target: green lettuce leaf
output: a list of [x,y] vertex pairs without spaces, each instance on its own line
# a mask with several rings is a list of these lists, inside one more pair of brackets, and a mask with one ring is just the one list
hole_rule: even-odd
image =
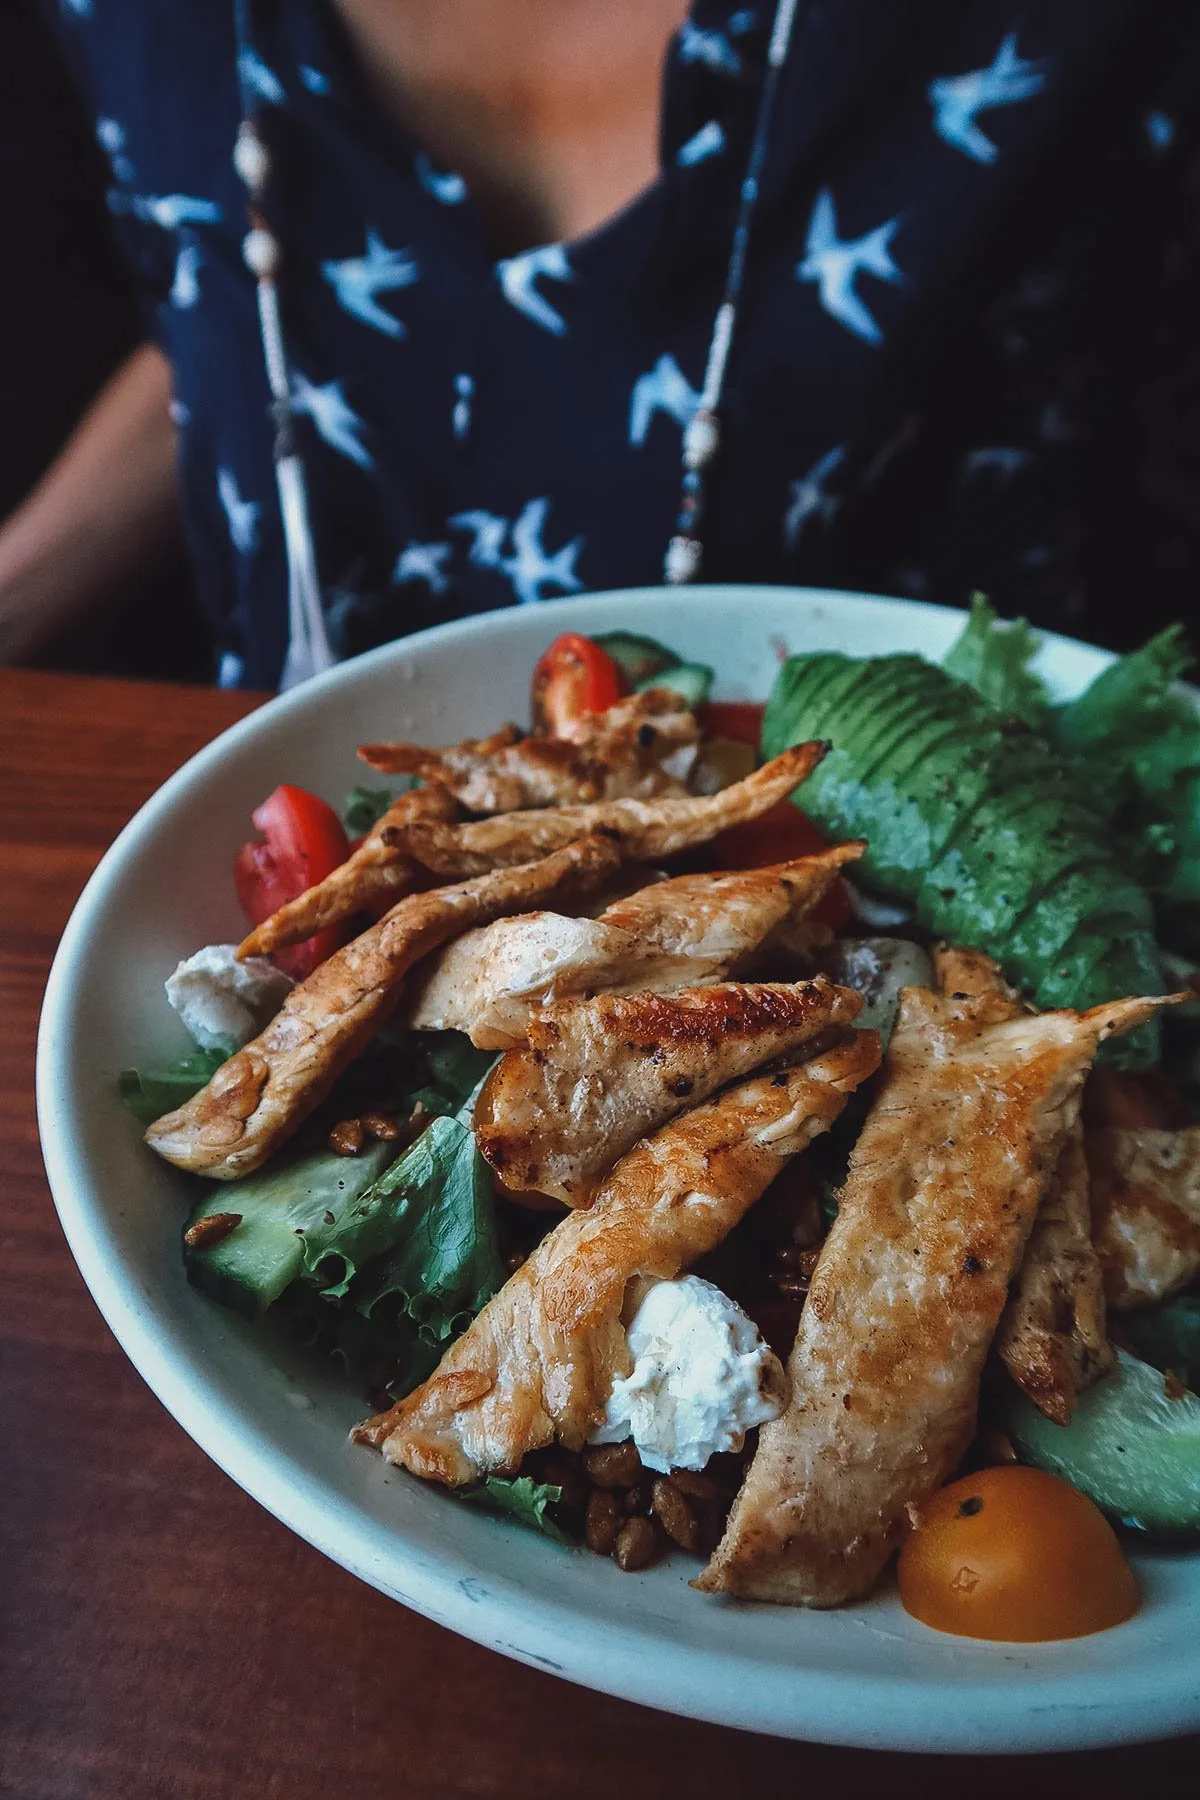
[[[442,1345],[498,1291],[505,1278],[496,1235],[494,1192],[489,1167],[477,1151],[471,1130],[454,1118],[438,1117],[404,1155],[383,1172],[356,1210],[353,1240],[332,1230],[312,1268],[323,1294],[333,1299],[348,1295],[359,1314],[370,1319],[385,1304],[411,1321],[428,1344]],[[365,1220],[374,1213],[379,1230],[364,1231]],[[364,1271],[350,1291],[356,1267]],[[375,1260],[368,1254],[378,1244]]]
[[343,808],[343,823],[348,834],[352,837],[361,836],[371,831],[387,811],[399,794],[407,791],[407,786],[403,784],[396,788],[373,788],[357,784],[347,796]]
[[471,1098],[497,1059],[495,1051],[477,1049],[465,1034],[457,1031],[422,1034],[422,1046],[432,1088],[448,1102],[446,1111],[457,1112]]
[[549,1514],[547,1509],[561,1499],[561,1487],[536,1483],[529,1477],[504,1478],[492,1476],[476,1487],[463,1491],[458,1497],[467,1502],[507,1516],[547,1536],[558,1543],[570,1546],[572,1541]]
[[118,1094],[128,1109],[141,1123],[149,1125],[165,1113],[183,1105],[203,1088],[232,1053],[232,1046],[206,1050],[197,1047],[166,1067],[148,1070],[129,1068],[120,1071],[117,1080]]
[[1002,712],[1036,726],[1045,721],[1050,699],[1043,681],[1029,666],[1039,647],[1039,638],[1024,619],[1001,623],[986,597],[978,592],[972,595],[969,621],[943,661],[945,671],[970,686]]

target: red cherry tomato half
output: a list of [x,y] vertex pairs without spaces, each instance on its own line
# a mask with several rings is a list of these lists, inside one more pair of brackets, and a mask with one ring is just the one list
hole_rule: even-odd
[[[253,813],[253,822],[264,838],[246,843],[235,860],[234,879],[239,902],[251,924],[260,924],[281,907],[330,874],[350,854],[347,838],[337,814],[320,798],[301,788],[285,784],[278,787]],[[300,981],[347,940],[347,927],[339,925],[323,930],[306,941],[277,951],[273,959],[285,973]]]
[[[789,800],[783,800],[757,820],[729,828],[714,839],[711,852],[717,869],[748,869],[762,867],[813,854],[828,847],[826,842],[804,813]],[[846,926],[853,915],[844,882],[838,877],[814,911],[814,915],[833,930]]]
[[580,633],[564,633],[551,644],[535,666],[532,684],[532,715],[535,730],[558,737],[585,715],[604,711],[621,698],[626,688],[620,666],[604,650]]
[[758,752],[766,704],[750,702],[705,702],[698,706],[696,716],[705,737],[728,739],[748,744]]

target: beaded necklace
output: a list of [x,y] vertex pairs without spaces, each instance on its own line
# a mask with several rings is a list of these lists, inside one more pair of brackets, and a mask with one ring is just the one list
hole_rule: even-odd
[[[279,306],[278,277],[283,253],[263,213],[263,199],[271,171],[269,151],[257,122],[258,96],[246,72],[254,68],[250,0],[233,0],[242,114],[234,151],[234,166],[247,191],[249,228],[243,242],[243,259],[255,279],[260,331],[274,426],[273,455],[288,569],[289,643],[279,687],[286,689],[333,665],[336,659],[327,635],[311,529],[305,474],[295,427],[293,393]],[[736,212],[721,300],[715,313],[699,402],[683,433],[681,487],[675,526],[664,556],[663,580],[672,586],[693,582],[701,571],[703,556],[702,530],[709,472],[720,445],[720,410],[743,293],[750,237],[781,73],[791,47],[800,0],[776,0],[764,77]]]

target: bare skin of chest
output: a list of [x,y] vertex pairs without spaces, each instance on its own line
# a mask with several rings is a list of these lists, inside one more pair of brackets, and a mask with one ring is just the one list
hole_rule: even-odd
[[336,0],[369,84],[394,118],[423,142],[436,162],[465,176],[496,255],[587,235],[629,204],[658,176],[662,72],[669,40],[688,14],[687,0]]

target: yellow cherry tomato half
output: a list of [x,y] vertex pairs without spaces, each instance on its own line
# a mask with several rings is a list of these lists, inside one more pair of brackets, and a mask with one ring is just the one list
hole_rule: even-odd
[[903,1548],[898,1569],[900,1596],[905,1609],[921,1622],[943,1632],[999,1641],[1028,1642],[1075,1638],[1109,1628],[1131,1617],[1140,1604],[1136,1579],[1108,1522],[1090,1500],[1056,1476],[1031,1468],[1009,1465],[989,1468],[956,1481],[932,1497]]

